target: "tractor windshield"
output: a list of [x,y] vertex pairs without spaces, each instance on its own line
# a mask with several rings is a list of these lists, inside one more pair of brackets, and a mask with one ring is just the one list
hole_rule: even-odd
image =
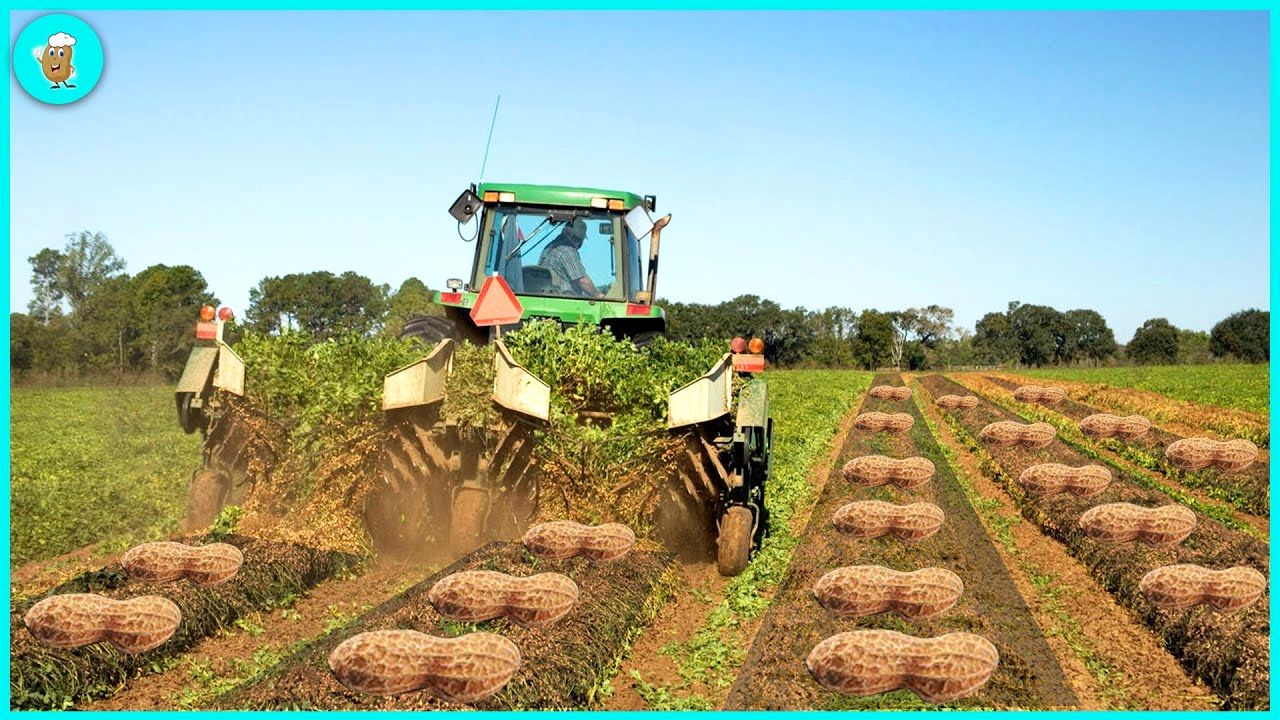
[[487,210],[481,250],[484,261],[472,285],[478,287],[486,276],[499,272],[517,294],[631,300],[641,281],[637,273],[627,263],[634,263],[637,244],[618,213],[602,211],[558,211],[510,206],[498,206]]

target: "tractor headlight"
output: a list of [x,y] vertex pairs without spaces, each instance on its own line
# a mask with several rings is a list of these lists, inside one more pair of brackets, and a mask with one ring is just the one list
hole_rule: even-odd
[[457,278],[451,278],[446,281],[446,285],[449,290],[456,291],[460,290],[464,284],[464,280]]

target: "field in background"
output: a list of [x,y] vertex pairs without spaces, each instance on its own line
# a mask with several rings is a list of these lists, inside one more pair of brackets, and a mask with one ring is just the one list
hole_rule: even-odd
[[1243,410],[1269,415],[1269,364],[1252,365],[1207,365],[1151,366],[1104,368],[1036,369],[1019,370],[1018,374],[1042,378],[1105,384],[1122,387],[1132,387],[1187,401]]
[[190,474],[200,461],[199,435],[186,436],[177,426],[172,390],[169,386],[133,387],[13,388],[11,392],[11,566],[55,556],[93,543],[103,543],[106,549],[118,549],[136,541],[161,537],[177,530],[185,511],[185,497]]

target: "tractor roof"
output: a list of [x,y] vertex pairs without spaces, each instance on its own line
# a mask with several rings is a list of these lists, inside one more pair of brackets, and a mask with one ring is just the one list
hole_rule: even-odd
[[600,197],[623,200],[625,209],[629,210],[643,202],[643,198],[636,194],[623,191],[584,187],[488,182],[480,185],[477,192],[483,198],[485,191],[514,193],[517,203],[528,204],[582,207],[591,207],[591,199]]

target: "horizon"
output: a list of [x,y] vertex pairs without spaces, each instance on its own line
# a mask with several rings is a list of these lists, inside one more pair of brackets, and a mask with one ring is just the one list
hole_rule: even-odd
[[[496,95],[502,97],[484,180],[609,187],[658,196],[659,213],[675,215],[664,242],[660,295],[674,302],[716,304],[749,293],[790,307],[898,310],[935,304],[954,309],[956,326],[970,329],[987,312],[1004,312],[1009,302],[1098,310],[1123,344],[1147,318],[1164,317],[1180,328],[1205,331],[1235,311],[1269,308],[1269,33],[1267,13],[989,12],[719,13],[85,12],[106,47],[106,75],[89,97],[68,107],[41,106],[11,80],[10,311],[24,312],[31,297],[29,256],[82,229],[104,232],[132,275],[151,264],[190,265],[202,272],[212,293],[243,315],[251,287],[267,275],[353,270],[393,289],[412,275],[434,288],[469,273],[472,246],[459,240],[446,208],[480,169]],[[73,182],[23,182],[49,172],[64,167]],[[10,41],[38,12],[12,12]]]

